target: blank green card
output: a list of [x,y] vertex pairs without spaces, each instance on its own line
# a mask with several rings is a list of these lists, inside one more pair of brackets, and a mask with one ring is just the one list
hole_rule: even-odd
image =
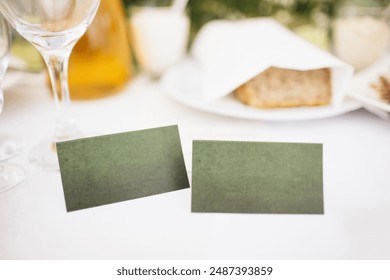
[[246,213],[324,214],[323,201],[323,185],[322,144],[278,143],[244,142],[210,141],[193,141],[192,193],[192,212]]
[[96,137],[57,143],[57,149],[67,210],[71,211],[158,194],[188,188],[189,184],[183,157],[177,125],[166,127]]

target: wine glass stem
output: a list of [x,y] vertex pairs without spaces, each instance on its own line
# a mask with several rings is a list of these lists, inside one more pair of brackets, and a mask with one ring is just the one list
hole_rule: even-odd
[[48,69],[52,87],[56,109],[56,128],[54,138],[55,142],[73,138],[78,132],[75,122],[70,113],[70,103],[71,103],[68,84],[68,64],[71,50],[55,50],[53,51],[42,51],[42,55],[46,63]]
[[4,98],[3,92],[1,87],[1,83],[0,85],[0,113],[1,113],[3,108]]

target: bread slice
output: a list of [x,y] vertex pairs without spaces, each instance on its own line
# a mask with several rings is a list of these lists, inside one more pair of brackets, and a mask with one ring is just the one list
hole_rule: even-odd
[[302,71],[271,67],[235,90],[235,94],[240,101],[248,105],[259,108],[277,108],[307,106],[316,106],[330,104],[332,99],[331,74],[329,68],[318,69],[314,70]]

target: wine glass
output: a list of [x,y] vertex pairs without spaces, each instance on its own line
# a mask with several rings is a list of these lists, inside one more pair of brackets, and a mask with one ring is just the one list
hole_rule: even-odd
[[56,142],[77,138],[81,136],[80,132],[70,114],[70,100],[68,84],[68,63],[71,52],[78,39],[83,35],[93,20],[101,0],[0,0],[0,11],[12,26],[26,39],[36,47],[43,57],[48,69],[52,87],[56,109],[56,127],[53,139],[39,145],[33,149],[30,155],[30,161],[34,164],[50,171],[58,170],[59,168],[55,145]]
[[[20,167],[16,165],[6,164],[0,163],[0,193],[4,192],[14,187],[24,179],[24,170]],[[1,81],[5,73],[8,66],[8,62],[10,45],[9,32],[7,24],[3,17],[0,16],[0,81]],[[13,148],[17,147],[13,145],[12,141],[8,140],[3,140],[7,138],[0,136],[0,162],[16,154],[17,150]],[[0,114],[3,107],[3,92],[0,86]]]

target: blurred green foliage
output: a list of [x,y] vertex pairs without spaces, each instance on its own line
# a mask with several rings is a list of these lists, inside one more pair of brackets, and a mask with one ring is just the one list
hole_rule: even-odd
[[[308,36],[313,38],[313,26],[317,31],[321,29],[322,35],[316,33],[314,37],[325,37],[324,34],[330,30],[331,20],[335,15],[339,6],[345,2],[356,2],[357,4],[372,5],[388,5],[390,0],[189,0],[187,11],[190,17],[191,21],[192,36],[208,21],[216,19],[241,19],[247,17],[271,16],[283,24],[300,33],[310,33]],[[129,8],[133,5],[158,6],[164,6],[172,4],[172,0],[123,0],[125,5]],[[324,46],[324,42],[319,42],[319,44]],[[311,30],[306,29],[311,25]]]
[[[272,16],[285,25],[292,27],[320,20],[327,20],[328,16],[334,15],[334,1],[330,0],[320,0],[316,1],[308,0],[242,0],[230,0],[202,1],[194,0],[190,2],[189,12],[192,22],[194,30],[198,30],[203,24],[210,20],[222,18],[233,19],[238,19],[247,17],[266,16]],[[328,24],[325,22],[320,25]]]
[[[219,19],[239,19],[247,17],[268,16],[273,16],[282,23],[291,27],[301,25],[310,22],[323,21],[333,16],[336,4],[341,1],[329,0],[190,0],[187,9],[191,20],[193,35],[203,25],[210,20]],[[123,0],[126,7],[131,7],[132,5],[159,6],[169,5],[173,0]],[[327,23],[321,23],[322,26]]]
[[[187,11],[191,20],[191,30],[192,38],[201,27],[210,20],[219,19],[240,19],[248,17],[269,16],[273,17],[283,24],[293,29],[305,25],[314,25],[324,30],[328,30],[329,20],[334,14],[336,3],[341,1],[329,0],[237,0],[189,0]],[[129,11],[132,6],[164,6],[172,4],[172,0],[123,0]],[[303,33],[307,33],[306,29]]]

